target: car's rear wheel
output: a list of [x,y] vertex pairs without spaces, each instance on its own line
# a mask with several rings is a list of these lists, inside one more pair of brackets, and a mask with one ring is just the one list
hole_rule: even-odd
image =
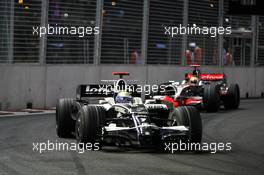
[[224,105],[226,109],[237,109],[239,107],[240,103],[240,90],[238,84],[231,84],[228,88],[228,93],[224,101]]
[[219,109],[220,105],[220,101],[219,86],[215,84],[209,84],[211,85],[206,85],[204,86],[203,103],[204,109],[208,112],[217,112]]
[[191,106],[181,106],[183,107],[178,107],[173,109],[170,114],[169,116],[169,120],[168,125],[171,126],[178,126],[182,125],[188,127],[189,129],[189,135],[188,142],[191,143],[200,143],[202,138],[202,124],[201,117],[199,111],[195,107]]
[[70,99],[67,98],[63,99],[59,99],[57,104],[56,107],[56,131],[58,136],[64,138],[72,137],[72,132],[74,132],[75,122],[72,118],[71,115],[73,100],[74,99]]
[[77,117],[76,126],[76,139],[78,143],[85,143],[83,144],[90,143],[95,143],[96,141],[99,137],[97,137],[101,134],[102,126],[103,126],[105,122],[106,114],[104,108],[100,106],[88,106],[86,105],[82,107],[78,113]]

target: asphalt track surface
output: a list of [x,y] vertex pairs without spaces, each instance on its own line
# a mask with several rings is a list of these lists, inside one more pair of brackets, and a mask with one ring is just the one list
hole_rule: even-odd
[[153,175],[158,174],[206,174],[210,175],[215,174],[248,174],[255,175],[264,173],[264,100],[243,100],[239,110],[231,111],[226,111],[222,110],[217,113],[202,113],[203,124],[203,142],[232,142],[232,151],[217,152],[215,155],[208,152],[193,153],[191,152],[178,152],[173,154],[142,150],[122,151],[118,150],[106,151],[87,151],[82,154],[72,151],[52,151],[41,153],[33,150],[32,142],[47,142],[47,140],[55,142],[76,142],[72,139],[59,139],[55,133],[55,124],[54,115],[21,116],[19,117],[0,117],[0,175],[14,174],[23,174],[27,175],[32,174],[36,175],[43,174],[92,174],[96,175],[105,174],[149,174]]

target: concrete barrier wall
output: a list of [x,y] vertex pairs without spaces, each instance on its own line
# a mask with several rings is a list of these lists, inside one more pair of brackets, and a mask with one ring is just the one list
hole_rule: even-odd
[[[55,106],[57,98],[68,97],[74,98],[77,84],[96,83],[103,79],[113,79],[112,72],[115,71],[127,71],[131,73],[130,79],[138,80],[139,83],[144,84],[155,84],[171,80],[181,81],[184,77],[184,74],[191,70],[189,67],[184,67],[160,65],[137,66],[129,65],[102,65],[98,66],[86,65],[49,65],[45,66],[33,65],[0,65],[0,106],[3,110],[25,108],[27,102],[33,102],[33,107],[38,108],[51,107]],[[214,67],[201,67],[202,71],[211,73],[214,72],[225,73],[227,76],[228,82],[236,82],[240,85],[241,91],[241,96],[245,97],[247,92],[250,97],[260,97],[264,90],[264,68],[255,68],[233,67],[220,68]]]

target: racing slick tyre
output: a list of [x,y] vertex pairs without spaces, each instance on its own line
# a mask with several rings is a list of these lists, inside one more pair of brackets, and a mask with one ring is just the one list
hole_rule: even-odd
[[240,90],[238,84],[231,84],[228,88],[228,92],[227,96],[224,101],[224,107],[227,109],[237,109],[239,107],[240,103]]
[[216,84],[212,84],[204,86],[204,90],[203,101],[204,109],[208,112],[217,112],[220,106],[220,101],[219,86],[215,85]]
[[183,106],[175,108],[171,111],[171,112],[169,116],[169,120],[172,122],[168,122],[168,125],[171,126],[176,126],[183,125],[187,127],[189,127],[189,132],[190,134],[188,140],[189,143],[200,143],[202,138],[202,122],[200,114],[197,108],[196,108],[192,106]]
[[72,137],[72,132],[74,132],[75,122],[72,118],[71,116],[72,106],[74,102],[73,99],[63,98],[64,99],[59,99],[57,104],[56,107],[56,131],[58,136],[64,138]]
[[71,118],[75,120],[76,122],[77,116],[79,111],[82,107],[83,106],[82,103],[78,102],[79,101],[74,101],[72,105],[71,112]]
[[82,144],[91,143],[95,143],[98,138],[98,136],[102,133],[100,133],[105,122],[106,114],[106,113],[103,107],[99,106],[90,106],[86,105],[82,107],[78,113],[76,124],[76,137],[77,143],[84,143]]

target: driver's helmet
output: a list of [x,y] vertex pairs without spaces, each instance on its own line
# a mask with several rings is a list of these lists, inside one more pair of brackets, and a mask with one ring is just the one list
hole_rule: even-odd
[[196,76],[192,76],[190,79],[190,83],[193,85],[198,85],[199,81],[198,77]]
[[133,102],[133,98],[132,97],[129,93],[130,92],[123,91],[121,92],[119,92],[115,98],[116,103],[132,103]]
[[194,76],[199,77],[201,73],[201,71],[199,70],[194,70],[192,74]]

